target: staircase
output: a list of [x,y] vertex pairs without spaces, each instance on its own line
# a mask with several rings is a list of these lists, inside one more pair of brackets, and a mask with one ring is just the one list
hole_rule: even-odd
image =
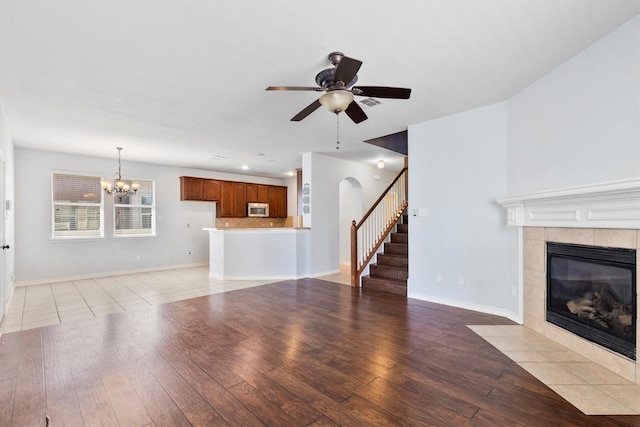
[[[370,267],[370,275],[367,279],[368,287],[406,295],[408,249],[408,223],[407,218],[404,214],[408,205],[408,192],[407,187],[408,171],[406,167],[400,171],[359,222],[352,220],[351,233],[351,285],[355,287],[361,286],[361,275],[376,254],[379,248],[384,244],[384,254],[378,255],[378,264]],[[385,242],[392,233],[391,242]]]
[[371,289],[407,296],[408,262],[408,215],[402,215],[396,224],[395,231],[390,233],[391,238],[389,242],[384,243],[384,252],[377,254],[377,263],[369,265],[369,276],[362,277],[362,288]]

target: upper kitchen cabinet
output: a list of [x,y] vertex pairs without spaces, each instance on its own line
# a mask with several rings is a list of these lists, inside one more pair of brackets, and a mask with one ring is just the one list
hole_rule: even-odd
[[268,189],[269,187],[265,185],[258,185],[257,188],[257,202],[260,203],[268,203]]
[[238,182],[236,182],[234,188],[235,196],[233,217],[247,217],[247,184]]
[[235,182],[225,181],[220,181],[220,200],[217,204],[217,209],[216,207],[218,217],[233,217],[235,212],[235,197],[236,195]]
[[268,186],[269,217],[280,218],[287,218],[287,187],[272,186]]
[[220,194],[221,190],[220,187],[220,181],[216,180],[208,179],[204,179],[203,184],[203,200],[208,201],[220,201]]
[[248,183],[246,186],[246,199],[247,203],[253,203],[258,202],[258,198],[257,191],[258,184],[252,184]]
[[228,181],[182,176],[180,180],[180,200],[213,201],[217,202],[216,211],[218,217],[247,217],[247,203],[269,203],[269,217],[276,218],[287,218],[287,187],[241,182]]
[[205,179],[201,178],[182,176],[180,179],[180,200],[203,200],[203,190],[204,180]]
[[220,201],[220,181],[210,179],[193,177],[182,176],[180,179],[180,200],[215,201]]
[[224,181],[219,181],[220,185],[220,199],[217,205],[216,213],[218,217],[247,217],[247,183]]
[[247,183],[246,190],[246,199],[247,203],[268,203],[269,199],[268,198],[268,186],[259,184]]

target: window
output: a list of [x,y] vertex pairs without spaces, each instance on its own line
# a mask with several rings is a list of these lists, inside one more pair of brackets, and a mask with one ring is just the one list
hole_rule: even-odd
[[144,236],[155,235],[155,204],[154,181],[134,180],[139,184],[139,188],[136,194],[122,197],[114,196],[114,232],[115,236]]
[[52,175],[52,238],[95,238],[104,236],[104,230],[102,189],[100,184],[101,178],[95,175],[61,172],[54,171]]

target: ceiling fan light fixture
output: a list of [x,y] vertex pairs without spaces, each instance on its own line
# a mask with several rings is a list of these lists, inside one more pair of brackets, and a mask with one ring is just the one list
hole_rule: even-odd
[[327,92],[322,95],[319,99],[320,104],[326,107],[330,112],[338,113],[344,111],[354,99],[353,93],[347,90],[332,90]]

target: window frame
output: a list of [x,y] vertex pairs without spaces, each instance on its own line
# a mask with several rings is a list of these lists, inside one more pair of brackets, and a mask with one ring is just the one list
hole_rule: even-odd
[[[113,195],[112,221],[113,229],[113,237],[118,239],[129,238],[135,238],[156,237],[156,201],[155,180],[146,178],[127,178],[123,177],[123,181],[128,182],[139,182],[137,183],[148,182],[151,184],[151,205],[137,204],[125,204],[119,203],[120,199],[117,195]],[[117,208],[128,208],[151,209],[151,226],[150,233],[118,233],[117,224]]]
[[[104,193],[100,184],[103,177],[99,174],[84,172],[61,170],[52,169],[50,177],[50,183],[51,187],[50,198],[51,203],[50,208],[51,221],[50,225],[51,229],[50,235],[50,239],[56,241],[64,241],[105,239],[105,222],[104,218],[105,214],[104,205]],[[77,235],[70,234],[60,235],[56,235],[56,206],[91,207],[99,207],[99,227],[96,234],[90,235],[77,233]],[[55,187],[55,175],[62,175],[82,177],[88,177],[97,179],[97,189],[100,195],[100,203],[62,202],[58,202],[54,199]],[[78,232],[79,230],[70,230],[66,232]]]

